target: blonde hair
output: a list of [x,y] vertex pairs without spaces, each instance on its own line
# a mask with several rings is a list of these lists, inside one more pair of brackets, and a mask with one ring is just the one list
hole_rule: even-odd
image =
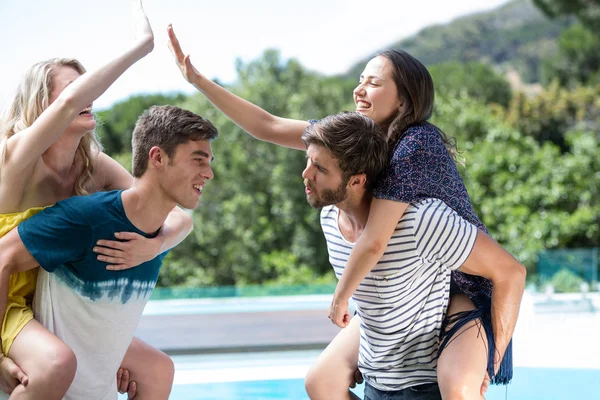
[[[75,59],[65,58],[54,58],[34,64],[25,74],[17,88],[13,101],[0,118],[0,169],[5,160],[7,140],[15,134],[31,126],[34,122],[50,104],[50,98],[53,88],[53,78],[59,67],[69,67],[83,75],[86,71],[80,62]],[[84,189],[85,182],[92,179],[94,169],[93,156],[102,150],[93,130],[86,133],[80,142],[76,152],[76,157],[82,161],[82,170],[75,183],[75,190],[77,195],[85,195],[89,193]]]

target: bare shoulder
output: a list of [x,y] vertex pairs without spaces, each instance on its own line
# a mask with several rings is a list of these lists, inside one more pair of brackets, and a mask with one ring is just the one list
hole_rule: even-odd
[[41,205],[38,200],[44,194],[39,192],[35,189],[43,186],[41,184],[48,181],[48,169],[41,158],[35,163],[25,168],[19,168],[18,163],[9,163],[3,164],[0,168],[0,213],[9,213],[16,212],[24,208],[29,208],[31,202],[35,206]]
[[94,165],[94,171],[92,175],[94,183],[95,191],[104,190],[126,189],[131,186],[133,179],[127,170],[115,160],[103,152],[99,152],[93,159]]
[[86,190],[92,189],[93,192],[99,191],[103,189],[105,185],[106,181],[106,159],[108,156],[102,152],[98,152],[93,156],[92,161],[93,165],[92,174],[92,179],[86,185]]

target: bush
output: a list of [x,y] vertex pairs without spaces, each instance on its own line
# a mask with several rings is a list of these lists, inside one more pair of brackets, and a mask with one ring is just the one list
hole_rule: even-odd
[[556,293],[560,293],[579,292],[583,279],[576,274],[570,270],[566,269],[562,269],[553,275],[551,282],[554,287]]

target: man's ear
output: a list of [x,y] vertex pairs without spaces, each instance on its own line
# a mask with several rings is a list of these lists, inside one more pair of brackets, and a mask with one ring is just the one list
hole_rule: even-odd
[[362,173],[364,174],[358,174],[351,176],[348,183],[350,189],[351,188],[358,189],[362,187],[363,189],[366,185],[367,180],[366,175],[366,174]]
[[161,148],[157,146],[153,146],[149,151],[149,161],[155,168],[160,169],[164,167],[168,162],[168,156],[163,152]]

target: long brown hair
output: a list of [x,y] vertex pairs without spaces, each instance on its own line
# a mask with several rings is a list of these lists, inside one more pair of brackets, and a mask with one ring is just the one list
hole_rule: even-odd
[[382,56],[388,59],[392,65],[392,75],[398,91],[398,97],[403,100],[404,107],[403,112],[399,112],[381,125],[388,133],[388,138],[391,148],[404,137],[408,128],[421,123],[428,123],[435,127],[453,158],[457,161],[458,155],[455,138],[450,138],[440,129],[428,121],[432,115],[434,106],[435,94],[433,80],[427,68],[419,61],[405,51],[391,49],[380,52],[376,56]]

